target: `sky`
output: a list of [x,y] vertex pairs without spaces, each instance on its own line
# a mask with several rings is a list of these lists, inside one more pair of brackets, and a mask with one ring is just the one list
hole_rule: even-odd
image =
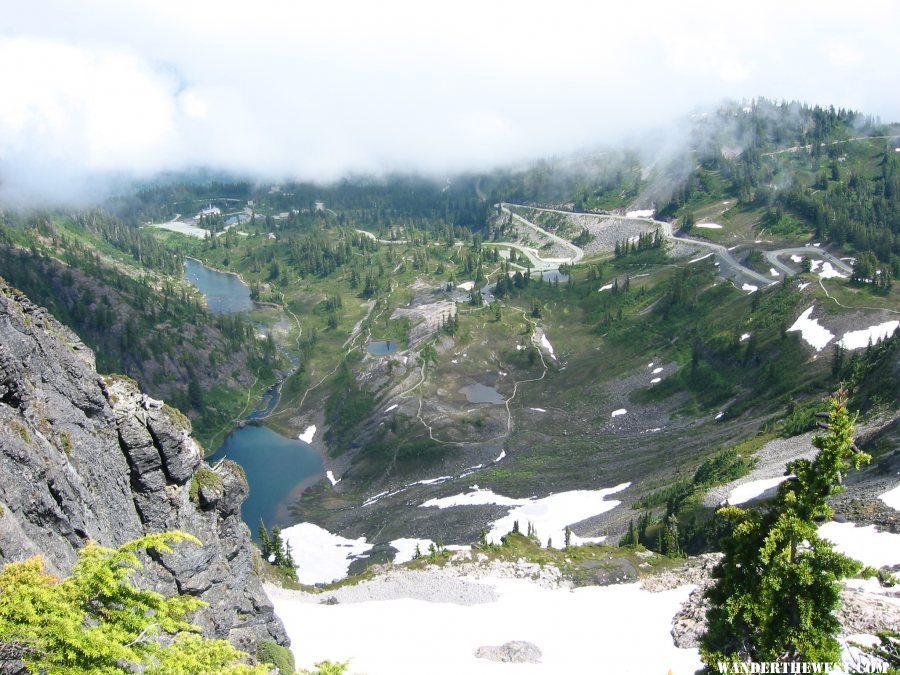
[[274,181],[291,178],[326,182],[351,172],[416,171],[438,176],[464,170],[485,170],[546,155],[559,155],[635,137],[726,98],[741,100],[761,96],[854,108],[889,121],[900,121],[897,28],[900,23],[900,2],[863,0],[852,3],[756,0],[739,4],[719,1],[616,2],[459,0],[453,2],[260,0],[238,2],[198,0],[42,0],[38,2],[0,1],[0,200],[61,200],[77,198],[116,176],[144,178],[159,172],[208,168]]

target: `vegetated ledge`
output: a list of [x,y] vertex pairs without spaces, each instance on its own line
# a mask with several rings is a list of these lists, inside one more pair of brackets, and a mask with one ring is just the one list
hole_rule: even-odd
[[[137,578],[138,585],[169,594],[178,592],[195,595],[209,604],[191,619],[209,636],[229,639],[239,648],[254,654],[259,641],[289,642],[255,573],[255,551],[239,508],[249,489],[241,471],[225,462],[214,470],[202,463],[201,449],[190,435],[190,423],[182,416],[172,416],[163,403],[144,395],[130,378],[97,375],[93,353],[69,330],[0,279],[0,517],[0,563],[42,555],[49,572],[65,576],[77,559],[77,552],[89,539],[114,548],[147,533],[178,529],[200,538],[203,547],[181,545],[171,554],[152,553]],[[191,499],[191,484],[197,471],[204,475],[215,471],[216,481],[202,481],[195,499]]]

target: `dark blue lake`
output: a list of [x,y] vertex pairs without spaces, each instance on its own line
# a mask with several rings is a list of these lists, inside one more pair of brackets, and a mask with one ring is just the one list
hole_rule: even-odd
[[232,313],[252,310],[253,305],[249,287],[241,281],[237,275],[220,272],[211,268],[207,267],[197,260],[190,258],[185,258],[184,265],[186,279],[199,290],[206,298],[209,309],[212,313]]
[[318,454],[304,441],[286,438],[263,426],[248,425],[234,431],[227,437],[222,445],[207,461],[211,465],[223,457],[236,462],[244,468],[251,491],[242,506],[242,517],[255,538],[261,517],[269,528],[275,525],[282,527],[292,524],[288,508],[300,496],[302,489],[324,473],[323,463]]

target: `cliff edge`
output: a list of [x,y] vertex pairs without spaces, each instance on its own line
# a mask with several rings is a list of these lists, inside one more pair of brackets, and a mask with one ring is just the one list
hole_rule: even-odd
[[76,560],[78,551],[89,539],[113,548],[147,533],[179,529],[198,537],[203,546],[180,544],[172,555],[153,554],[136,580],[138,584],[167,594],[188,593],[210,604],[193,617],[206,636],[228,639],[240,649],[253,653],[261,639],[288,645],[288,638],[254,571],[256,561],[248,527],[241,521],[240,506],[249,489],[241,467],[226,460],[213,469],[202,461],[202,451],[191,435],[191,422],[175,410],[141,393],[135,382],[122,376],[98,376],[93,354],[74,333],[0,279],[0,564],[38,554],[45,558],[48,571],[65,575]]

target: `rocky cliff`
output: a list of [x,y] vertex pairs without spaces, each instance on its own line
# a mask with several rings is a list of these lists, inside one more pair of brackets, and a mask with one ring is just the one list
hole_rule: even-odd
[[273,640],[286,645],[286,635],[254,571],[254,554],[248,527],[241,521],[240,506],[249,489],[240,466],[225,461],[213,469],[203,462],[201,449],[191,436],[190,422],[175,410],[142,394],[129,378],[97,375],[93,353],[69,330],[0,279],[0,563],[39,554],[45,558],[49,570],[64,575],[77,558],[77,550],[90,539],[112,548],[146,533],[178,529],[196,535],[203,545],[180,544],[172,555],[155,555],[140,574],[139,584],[169,594],[176,592],[192,594],[210,604],[193,618],[209,636],[227,638],[240,648],[254,653],[258,640]]

